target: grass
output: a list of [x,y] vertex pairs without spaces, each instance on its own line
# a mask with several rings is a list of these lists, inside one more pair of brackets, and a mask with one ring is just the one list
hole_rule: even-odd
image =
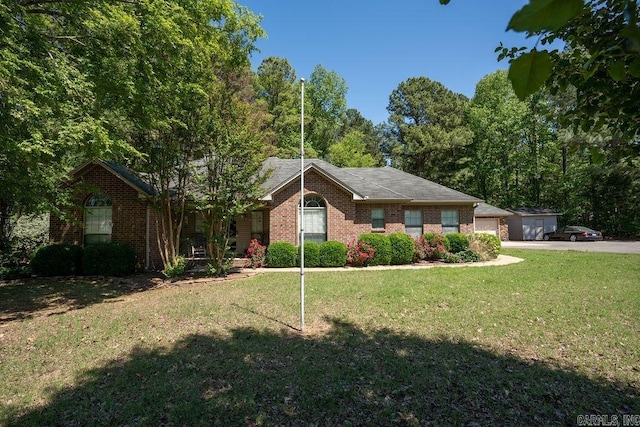
[[103,282],[75,280],[0,283],[0,425],[279,425],[302,424],[335,425],[496,425],[575,425],[578,415],[640,415],[640,255],[508,250],[508,254],[526,259],[521,263],[499,267],[306,273],[306,332],[299,333],[299,276],[295,273],[274,272],[238,280],[172,284]]

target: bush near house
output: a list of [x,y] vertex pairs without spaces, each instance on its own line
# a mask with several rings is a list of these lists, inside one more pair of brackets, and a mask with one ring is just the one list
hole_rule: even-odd
[[[304,267],[318,267],[320,264],[320,258],[319,243],[311,241],[304,242]],[[298,249],[297,262],[300,266],[300,258],[301,246],[299,246]]]
[[384,235],[372,233],[366,233],[368,234],[363,234],[358,237],[358,242],[362,242],[372,247],[375,251],[373,258],[369,259],[366,264],[367,266],[384,265],[389,265],[391,262],[391,243],[389,237]]
[[405,233],[393,233],[388,235],[391,246],[391,259],[390,263],[393,265],[398,265],[411,264],[413,260],[416,245],[412,237]]
[[30,265],[34,273],[40,276],[46,277],[59,276],[78,275],[82,274],[82,259],[83,249],[81,246],[66,244],[52,244],[39,247],[36,249],[31,260]]
[[162,272],[166,277],[171,279],[176,278],[182,276],[186,273],[187,269],[187,264],[186,260],[184,256],[179,256],[175,258],[173,265],[169,265],[164,268]]
[[247,250],[247,256],[248,260],[247,267],[254,268],[259,268],[265,266],[266,253],[267,246],[263,245],[256,239],[252,239]]
[[319,265],[322,267],[344,267],[347,262],[347,246],[343,242],[333,241],[327,241],[319,244]]
[[469,250],[470,249],[479,254],[482,260],[485,261],[497,258],[501,249],[501,241],[497,236],[485,233],[475,233],[470,236]]
[[267,249],[266,264],[268,267],[283,268],[296,266],[297,262],[297,250],[296,246],[288,242],[274,242],[269,245]]
[[6,245],[0,253],[0,279],[14,279],[31,275],[32,271],[30,267],[30,259],[37,248],[45,244],[48,240],[49,228],[49,215],[43,215],[41,216],[33,216],[21,217],[15,222],[11,238],[6,242]]
[[445,247],[445,240],[443,234],[431,233],[426,233],[423,235],[426,245],[426,254],[424,259],[433,261],[442,259],[445,255],[447,253],[447,249]]
[[108,243],[104,244],[96,244],[85,246],[82,256],[82,270],[85,275],[122,276],[135,273],[136,261],[136,256],[135,252],[130,246],[118,243]]
[[419,262],[423,260],[427,259],[427,255],[429,247],[425,239],[424,234],[415,238],[414,239],[414,247],[413,262]]
[[347,264],[354,267],[363,267],[367,265],[368,261],[372,259],[375,254],[375,249],[370,245],[362,241],[354,239],[347,246]]
[[482,261],[481,256],[473,250],[468,249],[457,253],[447,253],[442,260],[446,263],[469,263]]
[[467,250],[469,246],[469,238],[465,234],[459,233],[450,233],[445,235],[444,236],[444,242],[446,250],[454,254],[460,252]]

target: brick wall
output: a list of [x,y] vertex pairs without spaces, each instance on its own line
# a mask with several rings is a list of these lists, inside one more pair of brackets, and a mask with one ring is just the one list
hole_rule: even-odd
[[[404,210],[421,210],[423,215],[423,223],[424,232],[441,233],[441,211],[445,209],[458,211],[461,233],[470,233],[474,232],[472,205],[439,206],[427,205],[404,205],[397,203],[384,204],[359,201],[354,201],[351,194],[313,170],[309,170],[305,175],[305,194],[315,194],[320,196],[325,200],[327,207],[327,239],[339,241],[346,243],[364,233],[377,232],[387,234],[397,232],[404,232]],[[297,211],[299,203],[300,181],[296,179],[273,196],[270,215],[270,242],[283,241],[298,244],[298,236]],[[381,208],[385,210],[385,230],[372,230],[371,225],[371,210],[375,208]]]
[[[139,197],[139,192],[100,165],[95,165],[87,169],[76,185],[76,195],[73,202],[79,206],[83,206],[91,195],[99,192],[104,194],[110,198],[112,203],[112,232],[111,241],[129,245],[134,249],[137,257],[137,264],[140,269],[145,267],[146,258],[147,202]],[[64,221],[52,214],[50,222],[50,241],[56,243],[83,244],[83,233],[84,213],[82,208],[75,208],[67,211],[69,216],[74,220]],[[152,251],[151,255],[154,260],[158,261],[157,244],[154,250],[153,240],[150,244]]]

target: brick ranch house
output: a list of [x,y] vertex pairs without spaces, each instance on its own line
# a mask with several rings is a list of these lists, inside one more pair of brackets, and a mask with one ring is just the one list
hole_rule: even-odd
[[[305,160],[305,240],[317,241],[334,240],[347,243],[361,234],[370,232],[384,234],[403,232],[415,236],[428,232],[444,234],[450,232],[473,233],[476,229],[475,209],[481,206],[483,232],[489,232],[505,239],[509,234],[504,216],[510,213],[483,203],[479,199],[391,167],[367,168],[340,168],[319,159]],[[98,242],[119,242],[132,246],[137,254],[139,268],[158,269],[161,265],[156,240],[155,214],[148,201],[154,191],[141,177],[125,167],[103,160],[88,161],[72,171],[70,183],[76,188],[76,207],[68,212],[72,220],[66,221],[52,215],[50,226],[50,241],[83,245]],[[277,241],[299,244],[300,159],[268,158],[263,169],[272,173],[263,185],[264,194],[258,202],[261,207],[236,219],[235,251],[240,256],[244,254],[251,240],[255,238],[265,244]],[[196,256],[202,243],[198,232],[202,217],[196,212],[191,212],[186,219],[183,232],[185,239],[184,253],[188,256]],[[494,229],[489,226],[489,222],[497,224]]]

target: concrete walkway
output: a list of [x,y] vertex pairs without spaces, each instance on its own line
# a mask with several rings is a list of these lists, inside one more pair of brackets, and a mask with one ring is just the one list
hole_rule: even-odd
[[[483,262],[453,264],[455,263],[426,263],[406,265],[390,265],[380,266],[358,267],[334,267],[312,268],[305,268],[305,273],[310,272],[327,272],[331,271],[346,272],[371,271],[382,270],[405,269],[425,269],[439,267],[476,267],[499,266],[517,263],[524,260],[520,258],[506,255],[500,255],[494,260]],[[257,273],[280,272],[300,272],[300,267],[295,267],[291,268],[258,268],[254,269],[248,268],[243,268],[239,271],[244,273],[253,272]]]

